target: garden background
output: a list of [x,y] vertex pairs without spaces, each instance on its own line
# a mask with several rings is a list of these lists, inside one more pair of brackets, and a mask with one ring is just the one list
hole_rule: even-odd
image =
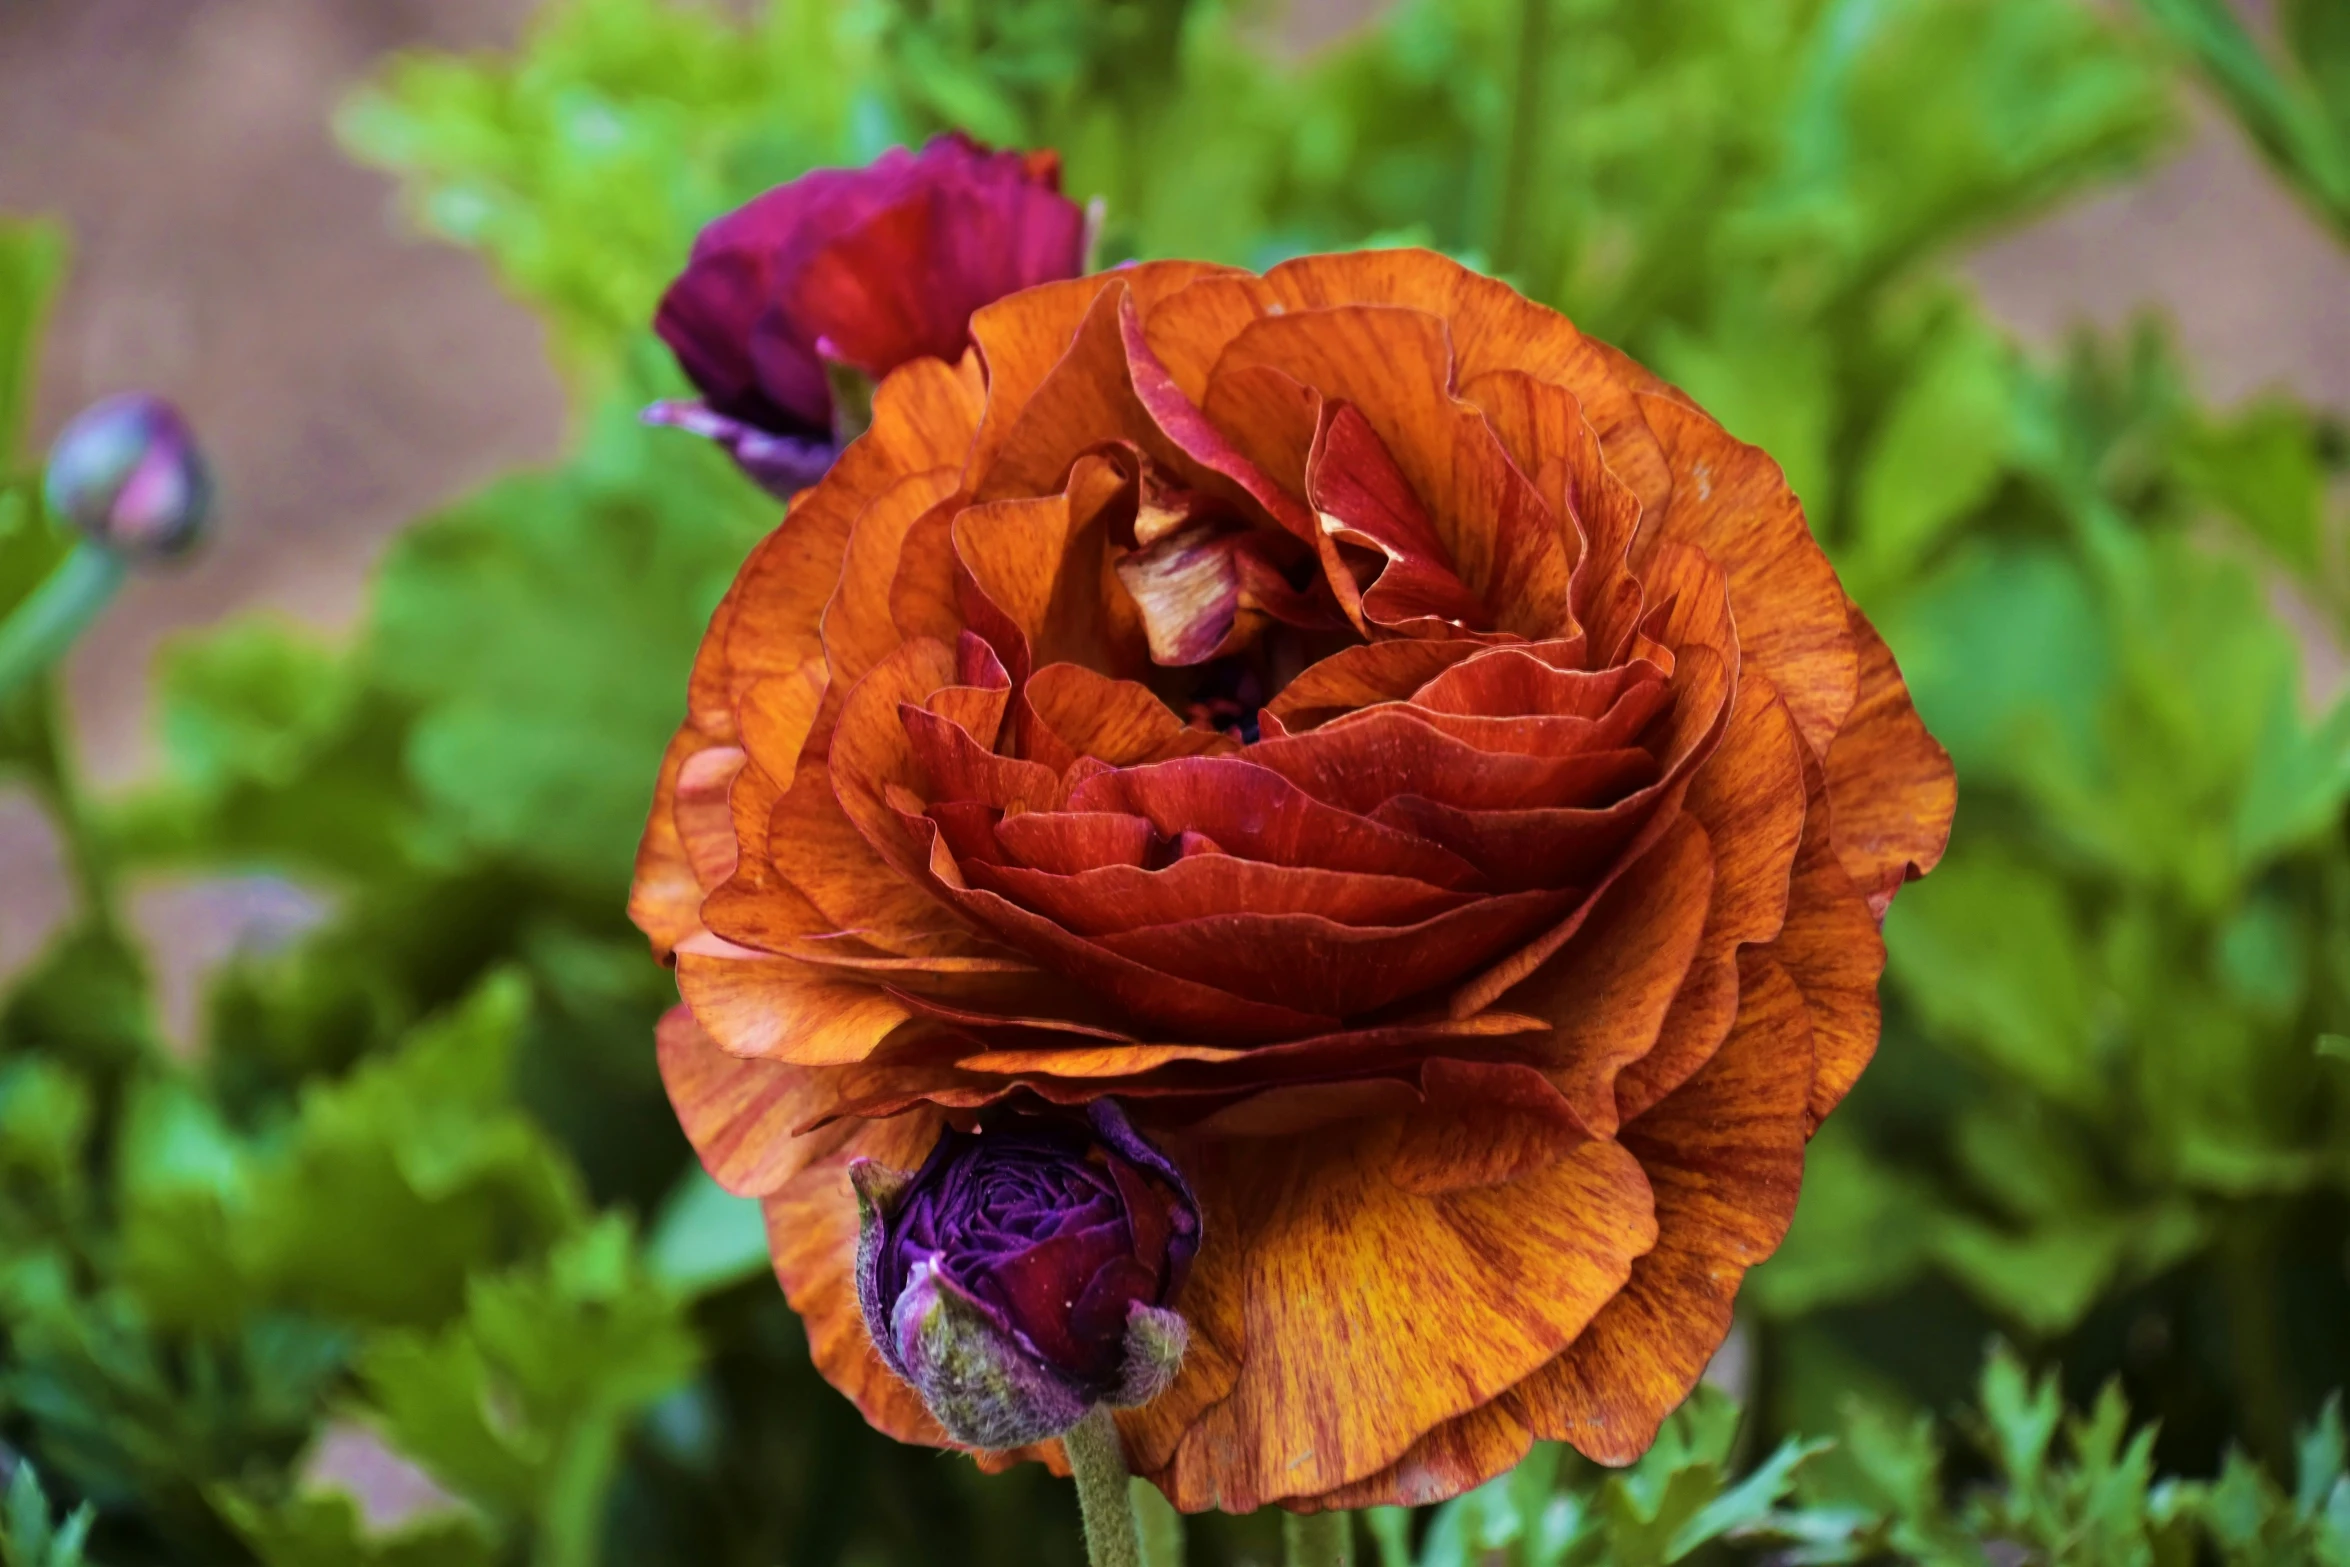
[[[0,35],[0,611],[63,549],[36,496],[41,442],[88,395],[141,385],[177,396],[221,459],[219,538],[192,570],[133,583],[56,686],[13,693],[0,723],[0,1563],[847,1563],[1073,1562],[1077,1530],[1063,1485],[886,1444],[814,1378],[747,1211],[694,1174],[654,1076],[648,1037],[669,985],[620,914],[630,851],[706,611],[777,507],[686,436],[638,428],[633,409],[681,388],[645,323],[699,223],[771,183],[947,127],[1064,152],[1072,194],[1107,198],[1106,253],[1244,262],[1360,243],[1428,243],[1503,275],[1646,360],[1777,456],[1960,767],[1963,805],[1948,864],[1895,907],[1880,1057],[1814,1147],[1796,1230],[1749,1286],[1719,1380],[1638,1469],[1616,1479],[1553,1452],[1438,1517],[1370,1519],[1362,1543],[1382,1563],[1644,1562],[1769,1553],[1798,1560],[2350,1562],[2350,1480],[2326,1396],[2350,1375],[2350,711],[2336,697],[2350,614],[2350,7],[2337,0],[1437,0],[1261,13],[1200,0],[778,0],[772,4],[11,0]],[[1280,1531],[1266,1518],[1195,1524],[1192,1561],[1273,1561]]]

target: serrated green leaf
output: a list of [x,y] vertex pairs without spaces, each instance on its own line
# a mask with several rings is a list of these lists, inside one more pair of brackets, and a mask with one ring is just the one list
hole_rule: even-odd
[[2350,1469],[2350,1438],[2346,1438],[2341,1395],[2338,1391],[2328,1396],[2316,1421],[2305,1429],[2297,1446],[2294,1506],[2305,1517],[2316,1518]]
[[434,1322],[457,1308],[472,1270],[502,1265],[554,1240],[578,1222],[583,1204],[574,1171],[511,1102],[509,1078],[528,999],[520,978],[502,974],[485,983],[463,1008],[418,1028],[398,1051],[363,1064],[342,1082],[314,1082],[282,1137],[243,1144],[183,1085],[157,1084],[135,1104],[123,1153],[127,1278],[160,1320],[224,1329],[261,1306],[298,1307],[361,1323]]
[[1869,584],[1898,583],[1910,575],[1955,524],[1986,497],[2006,468],[2017,410],[2010,350],[1987,325],[1969,313],[1954,311],[1918,355],[1861,464],[1855,501],[1851,574],[1864,596]]
[[1679,1530],[1668,1547],[1668,1560],[1677,1560],[1730,1533],[1758,1525],[1793,1488],[1797,1470],[1832,1444],[1825,1441],[1804,1442],[1792,1439],[1782,1444],[1737,1484],[1721,1492]]
[[1797,1316],[1836,1303],[1881,1297],[1913,1279],[1929,1262],[1937,1214],[1933,1190],[1917,1178],[1872,1158],[1850,1122],[1840,1118],[1825,1125],[1808,1151],[1806,1174],[1795,1218],[1782,1247],[1748,1279],[1744,1296],[1773,1317]]
[[545,1558],[564,1567],[594,1560],[603,1505],[625,1421],[686,1380],[698,1364],[699,1348],[683,1317],[681,1298],[649,1276],[624,1219],[603,1219],[569,1238],[536,1267],[474,1279],[463,1320],[433,1335],[412,1331],[382,1335],[362,1356],[361,1370],[388,1439],[448,1485],[499,1514],[534,1522]]
[[556,473],[508,479],[407,533],[380,570],[367,656],[376,679],[416,707],[406,763],[426,798],[471,846],[606,897],[625,884],[660,755],[681,715],[684,679],[710,613],[774,507],[704,444],[670,431],[645,430],[625,407],[611,409],[582,460]]
[[2350,700],[2339,701],[2318,724],[2310,725],[2302,718],[2296,693],[2286,688],[2272,697],[2268,722],[2253,760],[2234,824],[2235,851],[2247,864],[2257,864],[2323,832],[2339,819],[2345,800],[2350,798]]
[[2318,455],[2314,425],[2308,410],[2279,396],[2256,402],[2230,418],[2206,420],[2181,432],[2170,454],[2181,478],[2201,500],[2226,514],[2304,581],[2318,581],[2324,568],[2322,533],[2326,477]]
[[2093,1108],[2104,1098],[2091,1029],[2088,958],[2062,883],[2043,871],[1987,849],[1954,853],[1927,882],[1905,892],[1887,929],[1889,975],[1940,1037],[2059,1104]]

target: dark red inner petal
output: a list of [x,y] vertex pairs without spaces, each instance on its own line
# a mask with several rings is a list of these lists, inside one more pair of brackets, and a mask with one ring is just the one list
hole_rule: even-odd
[[[1202,378],[1203,412],[1148,351],[1130,297],[1115,306],[1126,381],[1117,388],[1156,428],[1118,436],[1015,443],[1030,469],[1065,463],[1058,492],[1023,499],[966,473],[988,499],[937,504],[901,527],[904,544],[888,597],[892,625],[951,645],[952,686],[891,690],[897,738],[860,723],[854,756],[832,762],[858,828],[901,870],[986,932],[1109,1004],[1092,1012],[1155,1042],[1272,1045],[1423,1017],[1463,981],[1551,939],[1677,812],[1691,772],[1719,738],[1738,663],[1723,574],[1696,552],[1649,545],[1639,579],[1624,564],[1637,508],[1609,477],[1575,403],[1526,386],[1494,425],[1445,382],[1443,332],[1402,312],[1348,314],[1344,330],[1400,354],[1395,386],[1334,359],[1299,322],[1257,321]],[[1090,396],[1082,359],[1105,352],[1112,312],[1098,301],[1078,344],[1046,380],[1063,401]],[[940,1024],[1057,1038],[1050,1028],[958,1002],[968,1013]]]

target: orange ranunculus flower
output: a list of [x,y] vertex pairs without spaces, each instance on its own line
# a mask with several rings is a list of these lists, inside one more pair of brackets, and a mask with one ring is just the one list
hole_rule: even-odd
[[661,1029],[660,1062],[681,1122],[720,1183],[764,1200],[778,1273],[826,1375],[894,1436],[943,1441],[932,1417],[867,1344],[853,1281],[852,1159],[905,1171],[983,1107],[1117,1101],[1196,1189],[1204,1239],[1177,1298],[1192,1344],[1171,1388],[1118,1418],[1134,1463],[1184,1508],[1345,1507],[1448,1496],[1496,1474],[1542,1437],[1618,1463],[1641,1452],[1725,1335],[1742,1273],[1776,1247],[1794,1209],[1806,1142],[1874,1049],[1883,908],[1942,852],[1955,784],[1882,642],[1845,595],[1776,467],[1663,382],[1505,286],[1423,251],[1305,257],[1265,274],[1161,262],[1031,289],[978,312],[964,363],[915,362],[880,387],[872,428],[755,552],[711,623],[641,852],[632,911],[676,968],[685,1002]]

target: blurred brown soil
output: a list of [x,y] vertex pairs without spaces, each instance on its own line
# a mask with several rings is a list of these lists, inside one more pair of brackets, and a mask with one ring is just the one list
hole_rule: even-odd
[[[530,313],[502,296],[475,258],[416,238],[393,214],[388,181],[343,159],[326,126],[331,108],[385,51],[408,46],[491,47],[511,44],[533,0],[0,0],[0,211],[56,213],[73,229],[77,260],[42,372],[37,439],[91,397],[135,385],[166,391],[192,410],[219,468],[225,503],[216,545],[187,570],[134,584],[74,656],[69,684],[94,775],[111,785],[135,776],[146,761],[145,670],[162,637],[248,606],[267,606],[327,627],[348,624],[383,540],[406,520],[506,467],[553,457],[562,437],[561,396]],[[2276,383],[2350,411],[2350,264],[2217,117],[2206,115],[2184,153],[2149,176],[1987,244],[1970,268],[1990,306],[2033,340],[2053,340],[2082,320],[2110,325],[2149,305],[2171,314],[2207,391],[2226,402]],[[53,850],[27,802],[0,797],[0,972],[27,958],[63,907]],[[217,956],[247,914],[179,889],[147,899],[148,921],[183,927],[194,946]],[[1362,0],[1305,0],[1282,32],[1299,47],[1320,41],[1368,8]]]

